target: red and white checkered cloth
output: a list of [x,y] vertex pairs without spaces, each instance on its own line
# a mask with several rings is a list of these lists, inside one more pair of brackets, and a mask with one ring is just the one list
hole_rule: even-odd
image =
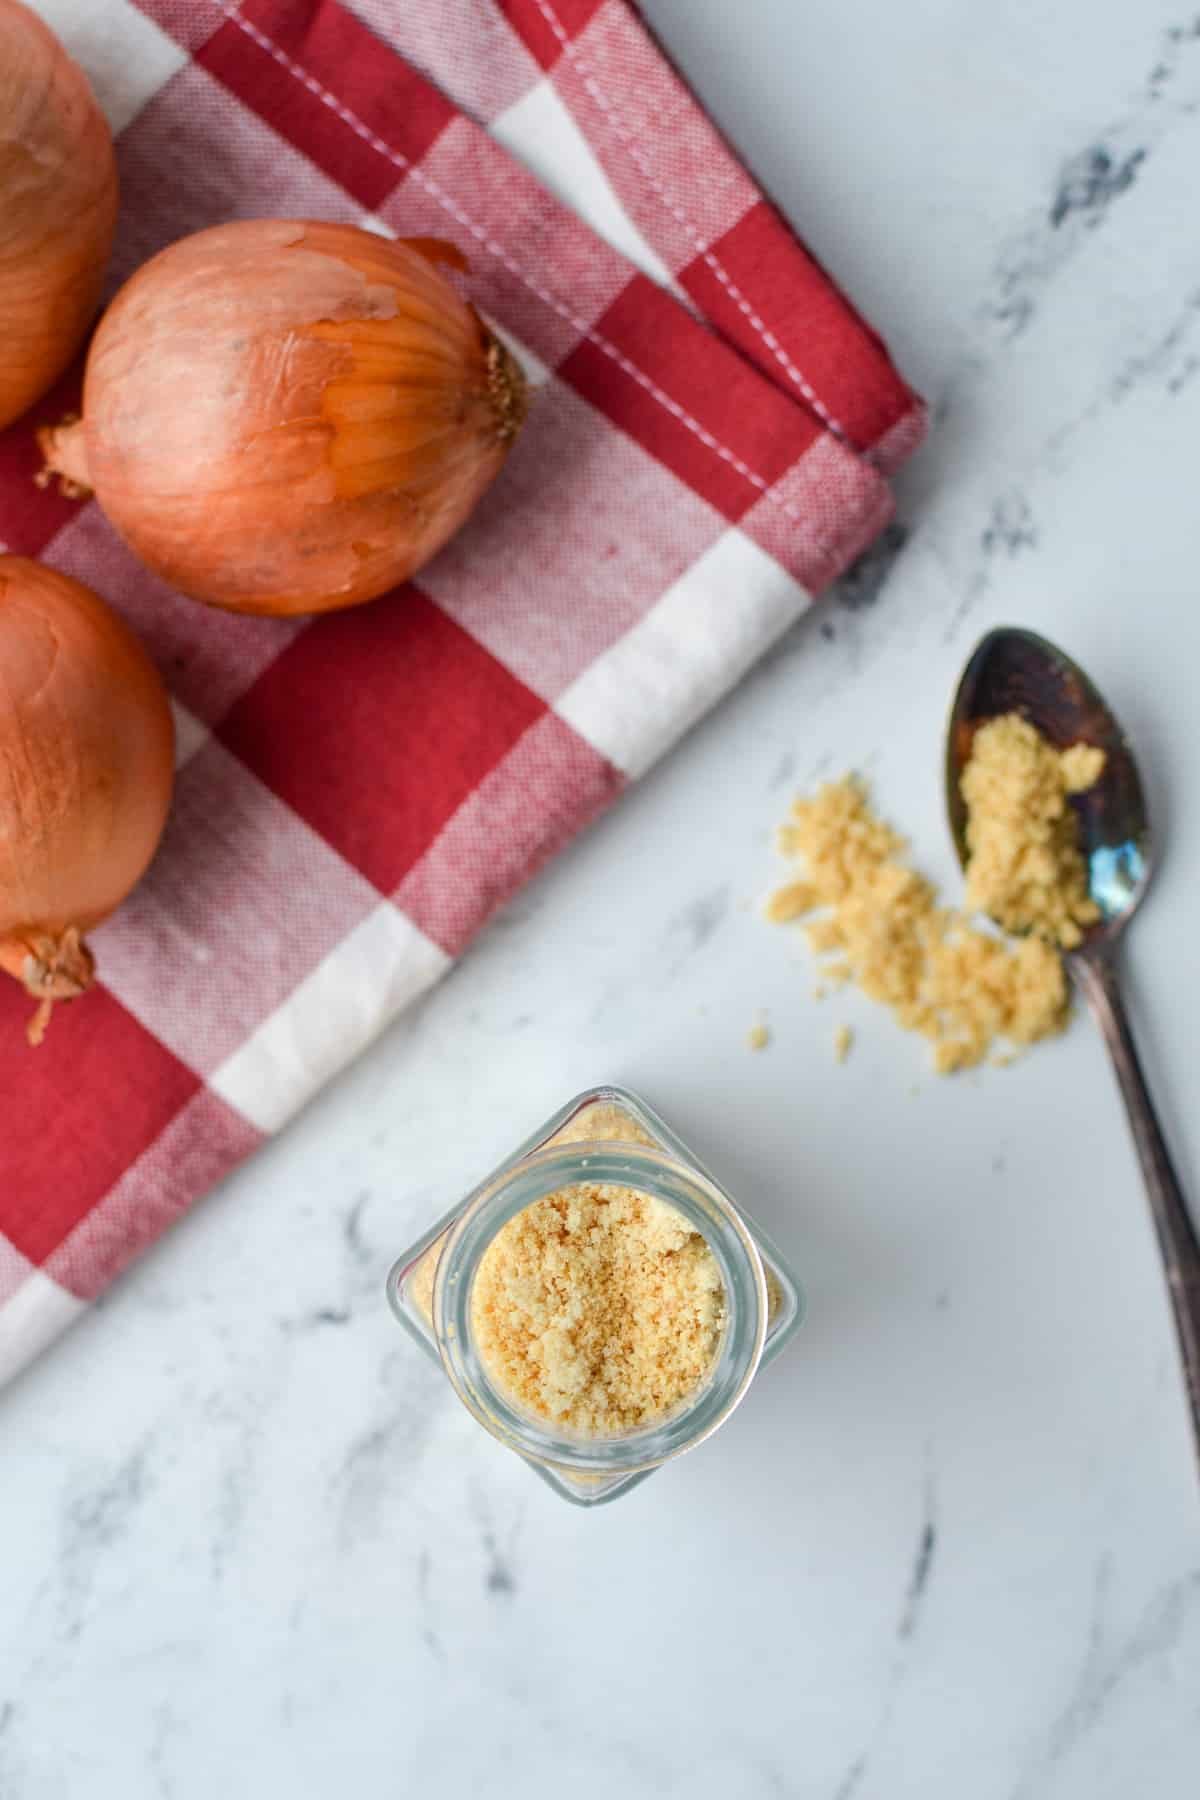
[[0,991],[0,1380],[47,1344],[151,1241],[444,973],[497,906],[671,745],[876,534],[890,512],[885,476],[921,439],[925,414],[873,335],[758,190],[622,0],[94,0],[33,0],[87,69],[118,135],[123,193],[113,286],[171,239],[233,216],[319,216],[454,240],[471,256],[471,297],[513,343],[537,385],[530,419],[501,478],[469,526],[412,586],[375,604],[308,623],[216,614],[176,595],[141,568],[92,506],[36,489],[33,426],[73,403],[79,373],[0,440],[0,542],[90,582],[136,626],[168,681],[178,714],[179,786],[163,850],[135,896],[92,938],[102,981],[86,999],[58,1009],[43,1049],[25,1047],[26,998],[7,980]]

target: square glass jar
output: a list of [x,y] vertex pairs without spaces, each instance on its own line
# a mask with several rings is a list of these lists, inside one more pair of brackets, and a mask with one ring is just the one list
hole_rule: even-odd
[[[801,1286],[776,1247],[661,1118],[640,1097],[615,1086],[587,1090],[564,1106],[479,1185],[397,1259],[387,1278],[387,1296],[394,1315],[446,1374],[463,1402],[484,1427],[524,1458],[557,1493],[575,1505],[595,1506],[627,1492],[663,1463],[711,1435],[739,1403],[759,1367],[777,1355],[802,1321]],[[472,1278],[489,1243],[507,1219],[546,1194],[578,1182],[618,1183],[652,1193],[678,1209],[705,1238],[719,1266],[725,1290],[726,1317],[716,1361],[707,1379],[688,1401],[663,1421],[619,1437],[587,1439],[551,1430],[513,1405],[490,1381],[471,1341],[470,1304]]]

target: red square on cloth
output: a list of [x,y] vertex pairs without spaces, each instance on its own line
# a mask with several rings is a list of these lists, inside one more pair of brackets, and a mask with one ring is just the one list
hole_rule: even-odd
[[38,487],[36,479],[44,463],[36,439],[36,429],[79,411],[83,364],[80,358],[54,388],[21,419],[0,433],[0,549],[28,556],[37,555],[62,527],[70,522],[78,511],[78,502],[63,497],[57,482]]
[[392,891],[479,782],[545,711],[545,704],[411,583],[367,608],[349,609],[316,622],[286,650],[230,712],[218,735],[257,775],[383,893]]
[[[680,271],[679,282],[730,337],[772,370],[776,380],[792,389],[842,440],[867,448],[884,437],[910,409],[912,395],[893,367],[882,343],[859,321],[823,267],[798,249],[793,235],[774,207],[760,199],[724,234]],[[755,332],[747,318],[743,290],[756,294],[760,308],[775,325],[769,333]],[[850,342],[856,349],[849,368],[845,353]],[[727,271],[737,271],[736,285]]]
[[591,18],[612,0],[498,0],[499,8],[543,68],[550,69],[557,63],[570,41],[579,35]]
[[46,1274],[79,1299],[92,1300],[144,1249],[185,1212],[197,1193],[206,1191],[262,1143],[262,1134],[206,1087],[193,1095],[94,1207],[84,1214],[43,1263]]
[[6,977],[0,987],[0,1092],[6,1096],[3,1141],[0,1147],[0,1232],[33,1264],[42,1263],[142,1154],[200,1086],[200,1079],[131,1016],[100,984],[85,999],[56,1007],[45,1042],[35,1054],[26,1043],[25,1028],[33,1003]]
[[500,904],[576,834],[581,821],[596,817],[626,785],[624,777],[560,718],[548,712],[480,782],[402,882],[393,899],[429,937],[451,955],[460,954]]
[[378,37],[338,5],[322,4],[302,10],[287,0],[246,0],[199,52],[196,61],[244,101],[282,137],[300,147],[328,175],[368,208],[378,205],[402,177],[405,166],[419,160],[456,113],[450,103],[416,71],[399,62]]
[[761,380],[742,359],[708,335],[698,323],[644,276],[636,275],[597,323],[595,337],[583,343],[562,366],[561,374],[687,484],[735,523],[821,434],[820,425]]

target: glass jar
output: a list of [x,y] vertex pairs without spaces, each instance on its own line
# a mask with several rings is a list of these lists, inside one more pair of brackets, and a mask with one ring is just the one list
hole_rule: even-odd
[[[577,1505],[594,1506],[626,1492],[663,1463],[709,1437],[739,1404],[758,1368],[777,1354],[801,1322],[802,1291],[778,1250],[652,1109],[633,1094],[613,1086],[582,1093],[556,1114],[498,1169],[397,1259],[387,1279],[388,1300],[397,1318],[445,1372],[462,1402],[486,1429],[524,1458],[561,1496]],[[649,1193],[675,1207],[704,1238],[717,1263],[725,1291],[725,1319],[716,1358],[705,1380],[673,1413],[647,1426],[613,1437],[589,1438],[551,1427],[521,1410],[492,1382],[474,1343],[471,1325],[471,1287],[483,1253],[506,1221],[543,1196],[580,1182],[617,1184]]]

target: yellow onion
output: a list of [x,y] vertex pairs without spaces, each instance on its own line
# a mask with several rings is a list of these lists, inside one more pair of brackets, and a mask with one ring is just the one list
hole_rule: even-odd
[[83,72],[39,18],[16,0],[0,0],[0,429],[16,419],[55,382],[78,349],[95,312],[112,243],[117,211],[117,173],[111,135]]
[[156,573],[186,594],[233,610],[270,614],[324,611],[372,599],[415,572],[456,532],[499,470],[524,417],[525,385],[519,367],[435,265],[465,266],[456,249],[434,240],[389,241],[352,226],[253,219],[216,227],[175,243],[150,261],[120,291],[97,330],[86,366],[83,420],[41,436],[49,470],[94,493],[117,531]]
[[31,1042],[40,1042],[53,1002],[74,998],[91,984],[95,965],[82,935],[112,912],[140,878],[155,852],[166,821],[173,783],[173,724],[164,685],[136,637],[95,593],[72,579],[25,558],[3,555],[0,559],[0,967],[18,979],[40,1004],[30,1027]]

